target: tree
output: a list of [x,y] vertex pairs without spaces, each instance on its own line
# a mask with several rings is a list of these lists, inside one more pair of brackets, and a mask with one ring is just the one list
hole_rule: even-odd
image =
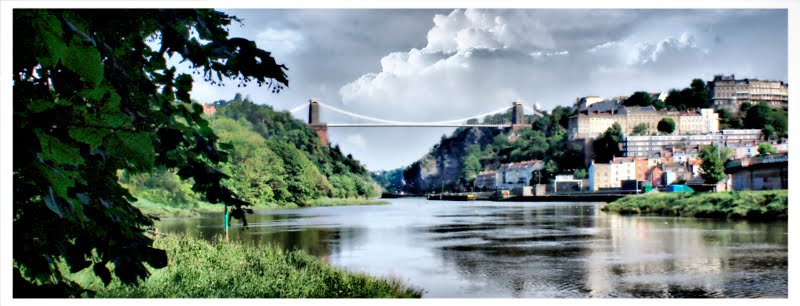
[[771,144],[767,143],[763,143],[759,145],[757,151],[758,149],[759,156],[763,156],[767,155],[774,154],[777,152],[776,150]]
[[632,135],[646,135],[648,128],[647,124],[644,123],[640,123],[633,128]]
[[585,169],[575,169],[573,173],[574,178],[577,179],[583,179],[588,177],[587,170]]
[[745,116],[744,121],[745,128],[758,129],[763,129],[766,125],[770,124],[771,108],[765,103],[760,103],[753,106],[748,109]]
[[595,154],[595,161],[598,163],[607,163],[614,158],[613,157],[618,155],[620,151],[619,144],[623,135],[621,127],[616,121],[612,126],[607,129],[601,136],[593,142],[593,147]]
[[655,99],[652,103],[652,104],[656,110],[660,110],[666,108],[667,106],[665,102],[660,99]]
[[658,122],[657,126],[657,130],[661,132],[663,132],[669,134],[673,133],[676,125],[673,119],[666,117],[664,118]]
[[705,181],[706,183],[715,184],[725,178],[725,162],[728,158],[729,154],[729,149],[725,148],[721,149],[714,145],[706,146],[701,149],[700,157],[702,161],[701,166],[701,176]]
[[638,91],[626,99],[623,103],[624,106],[649,106],[653,104],[653,100],[649,93],[642,91]]
[[[149,275],[144,263],[156,269],[167,265],[166,252],[152,248],[152,240],[143,233],[154,222],[130,204],[136,199],[117,180],[120,169],[133,174],[149,172],[158,167],[176,170],[181,179],[193,179],[192,189],[210,202],[231,205],[233,217],[244,221],[246,203],[220,182],[226,178],[218,166],[229,157],[204,118],[201,105],[191,103],[192,76],[167,67],[165,56],[180,56],[206,81],[219,86],[232,79],[239,87],[255,84],[276,92],[288,84],[284,65],[278,65],[269,53],[256,47],[255,42],[240,38],[228,38],[227,26],[239,19],[213,10],[15,10],[13,16],[13,90],[14,270],[14,297],[76,296],[84,292],[77,284],[64,278],[56,263],[64,260],[72,273],[89,267],[107,285],[113,277],[106,264],[113,263],[115,276],[124,284],[135,284]],[[160,43],[159,50],[150,49],[148,40]]]

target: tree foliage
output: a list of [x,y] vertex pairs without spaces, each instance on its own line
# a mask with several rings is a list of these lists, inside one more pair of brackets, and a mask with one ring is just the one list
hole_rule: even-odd
[[623,103],[624,106],[648,106],[652,105],[655,100],[651,97],[649,93],[644,91],[638,91],[626,99]]
[[[167,67],[165,56],[180,56],[206,81],[219,86],[232,79],[239,87],[254,83],[276,92],[288,83],[283,65],[278,65],[268,52],[258,48],[253,41],[228,37],[227,26],[239,19],[213,10],[138,10],[15,10],[13,16],[13,91],[14,269],[14,296],[66,296],[80,294],[81,288],[63,277],[55,263],[64,259],[71,272],[89,268],[106,283],[113,278],[107,264],[114,263],[113,273],[125,284],[135,284],[149,274],[144,264],[157,268],[167,265],[166,253],[152,247],[152,240],[142,233],[153,221],[129,204],[136,199],[118,181],[117,172],[123,170],[133,174],[152,171],[156,167],[175,169],[180,178],[194,180],[193,190],[213,203],[223,202],[233,207],[233,216],[244,220],[245,203],[221,182],[225,177],[217,165],[229,158],[220,148],[217,137],[202,116],[202,107],[191,102],[192,76]],[[151,49],[146,40],[159,42],[159,50]]]
[[611,126],[602,135],[593,142],[593,147],[595,154],[595,161],[598,163],[607,163],[613,159],[613,157],[618,156],[620,152],[619,144],[621,141],[623,134],[621,126],[616,122]]
[[701,176],[705,181],[706,183],[715,184],[726,177],[725,171],[725,164],[730,154],[730,149],[724,148],[721,149],[714,145],[706,146],[701,149],[700,156],[702,161],[701,166]]
[[777,151],[771,144],[767,143],[762,143],[757,148],[759,156],[763,156],[773,154],[775,154]]
[[634,127],[632,133],[633,136],[640,135],[646,135],[648,130],[648,127],[646,123],[641,123],[635,126]]
[[666,117],[661,120],[660,120],[657,125],[657,130],[664,133],[668,134],[672,134],[675,130],[676,124],[673,119]]

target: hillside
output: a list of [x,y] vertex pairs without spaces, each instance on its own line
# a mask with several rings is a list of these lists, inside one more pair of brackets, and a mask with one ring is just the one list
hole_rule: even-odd
[[[418,194],[437,191],[465,191],[470,189],[479,171],[497,169],[502,163],[515,162],[534,159],[543,160],[546,166],[542,174],[542,182],[547,182],[557,174],[565,173],[581,175],[583,167],[582,149],[580,145],[569,143],[566,138],[567,118],[575,112],[570,107],[556,107],[551,113],[544,112],[544,117],[526,116],[527,122],[531,122],[530,127],[515,132],[510,129],[482,128],[459,128],[449,136],[445,136],[426,154],[417,161],[404,168],[372,173],[373,177],[386,192],[402,192]],[[511,112],[482,118],[483,123],[511,122]],[[475,118],[473,123],[479,122]]]
[[[275,111],[269,105],[258,105],[238,95],[232,100],[215,102],[216,112],[208,118],[210,127],[214,130],[219,142],[228,154],[228,162],[224,163],[220,170],[230,177],[222,182],[243,200],[257,205],[280,206],[294,205],[303,206],[320,203],[319,198],[370,198],[379,195],[380,189],[360,162],[349,155],[345,156],[337,146],[329,147],[322,146],[316,134],[301,121],[294,118],[288,113]],[[161,170],[152,173],[134,174],[123,173],[119,180],[132,191],[135,196],[153,202],[174,205],[191,205],[203,199],[191,190],[192,183],[180,180],[176,173],[168,170]]]

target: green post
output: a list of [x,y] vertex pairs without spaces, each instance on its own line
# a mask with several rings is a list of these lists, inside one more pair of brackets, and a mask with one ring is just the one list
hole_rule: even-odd
[[229,222],[229,218],[227,204],[224,204],[224,219],[224,224],[226,241],[228,241],[228,234]]

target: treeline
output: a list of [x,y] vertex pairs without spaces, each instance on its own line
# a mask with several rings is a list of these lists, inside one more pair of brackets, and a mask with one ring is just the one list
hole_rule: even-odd
[[710,84],[700,79],[693,79],[689,87],[681,89],[671,89],[665,101],[652,97],[648,92],[642,91],[635,92],[623,102],[623,106],[652,106],[658,110],[664,109],[669,110],[682,110],[700,108],[708,108],[713,106],[710,100]]
[[[328,147],[322,146],[316,134],[302,122],[283,112],[276,112],[268,105],[258,105],[238,94],[233,100],[213,102],[217,109],[216,113],[208,119],[209,125],[227,150],[230,160],[219,169],[229,177],[222,182],[243,200],[251,203],[278,206],[293,204],[303,206],[315,199],[323,197],[338,198],[371,198],[380,194],[380,188],[370,177],[368,171],[350,155],[344,155],[338,146]],[[192,182],[182,181],[174,171],[160,170],[149,173],[131,175],[123,173],[119,180],[128,187],[134,195],[155,202],[169,204],[186,205],[203,199],[191,191]]]

